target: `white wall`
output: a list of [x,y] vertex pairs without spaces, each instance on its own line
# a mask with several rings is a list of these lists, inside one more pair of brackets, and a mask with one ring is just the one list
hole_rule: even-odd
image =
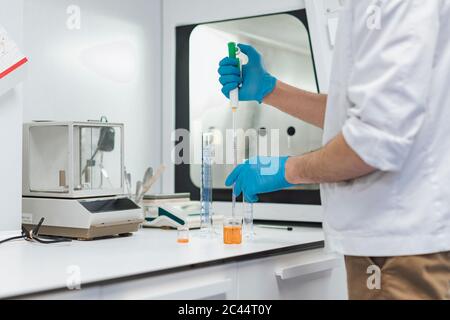
[[[9,230],[16,230],[20,229],[21,221],[21,166],[22,117],[22,91],[20,86],[0,97],[0,135],[1,139],[0,144],[1,155],[0,162],[0,177],[2,182],[0,184],[0,231]],[[0,24],[4,26],[11,38],[21,46],[22,44],[22,18],[23,0],[0,0]]]
[[[161,0],[25,0],[24,9],[24,39],[26,50],[30,58],[29,75],[24,87],[24,121],[39,120],[73,120],[82,121],[98,119],[102,116],[107,116],[110,122],[120,122],[125,124],[125,164],[132,175],[133,180],[142,179],[145,168],[151,165],[157,167],[161,162]],[[66,24],[68,18],[67,9],[70,5],[77,5],[81,10],[81,30],[70,30]],[[161,189],[157,185],[153,191],[157,192]]]

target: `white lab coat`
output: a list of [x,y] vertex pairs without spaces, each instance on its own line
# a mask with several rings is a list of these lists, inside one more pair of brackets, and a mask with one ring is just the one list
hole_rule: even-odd
[[450,7],[450,0],[382,0],[374,1],[348,0],[342,13],[337,38],[325,124],[324,145],[342,131],[348,144],[365,162],[380,170],[373,174],[347,183],[323,184],[322,191],[325,212],[324,223],[328,245],[342,254],[360,256],[391,256],[425,254],[450,250]]

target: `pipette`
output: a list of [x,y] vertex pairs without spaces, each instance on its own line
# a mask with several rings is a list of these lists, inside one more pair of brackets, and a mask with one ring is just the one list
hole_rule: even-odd
[[[233,111],[234,112],[236,111],[239,106],[239,89],[237,88],[230,92],[230,104]],[[234,42],[229,42],[228,45],[229,58],[237,59],[238,61],[238,66],[240,69],[240,61],[238,58],[239,49]]]
[[[237,88],[230,92],[230,105],[232,112],[232,119],[233,141],[233,165],[235,169],[238,161],[237,156],[237,144],[236,121],[236,112],[239,106],[239,89]],[[237,57],[239,50],[235,42],[229,42],[228,45],[229,58],[237,59]],[[236,206],[235,184],[233,184],[232,191],[232,217],[235,218]],[[239,66],[240,68],[240,62],[238,58]]]

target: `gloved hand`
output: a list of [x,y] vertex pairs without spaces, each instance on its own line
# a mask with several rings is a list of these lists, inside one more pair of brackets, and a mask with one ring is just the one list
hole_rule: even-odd
[[237,44],[243,54],[244,53],[248,58],[248,63],[242,67],[242,77],[241,77],[239,65],[237,59],[229,58],[224,58],[220,63],[219,71],[220,76],[219,80],[223,87],[222,92],[228,99],[230,95],[230,92],[242,84],[242,85],[239,89],[239,101],[257,101],[261,104],[265,97],[273,91],[276,85],[277,79],[270,75],[265,69],[263,65],[263,61],[261,56],[252,46],[241,44]]
[[243,191],[246,202],[253,203],[259,201],[257,194],[267,193],[281,190],[293,186],[285,179],[285,167],[288,157],[257,157],[246,161],[245,163],[236,167],[226,180],[226,186],[230,187],[235,183],[235,195],[239,196]]

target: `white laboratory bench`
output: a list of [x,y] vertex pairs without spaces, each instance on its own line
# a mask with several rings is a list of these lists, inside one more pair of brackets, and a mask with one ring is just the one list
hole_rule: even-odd
[[[223,245],[221,238],[207,239],[200,237],[198,231],[191,232],[190,244],[177,244],[176,239],[177,231],[144,229],[129,237],[82,242],[76,241],[72,243],[45,245],[23,241],[0,244],[0,298],[61,299],[209,299],[213,298],[228,299],[346,299],[345,274],[342,257],[326,252],[323,248],[323,231],[319,228],[297,227],[293,231],[264,229],[256,227],[256,239],[234,246]],[[81,290],[69,290],[67,285],[76,283],[77,279],[81,279]]]

